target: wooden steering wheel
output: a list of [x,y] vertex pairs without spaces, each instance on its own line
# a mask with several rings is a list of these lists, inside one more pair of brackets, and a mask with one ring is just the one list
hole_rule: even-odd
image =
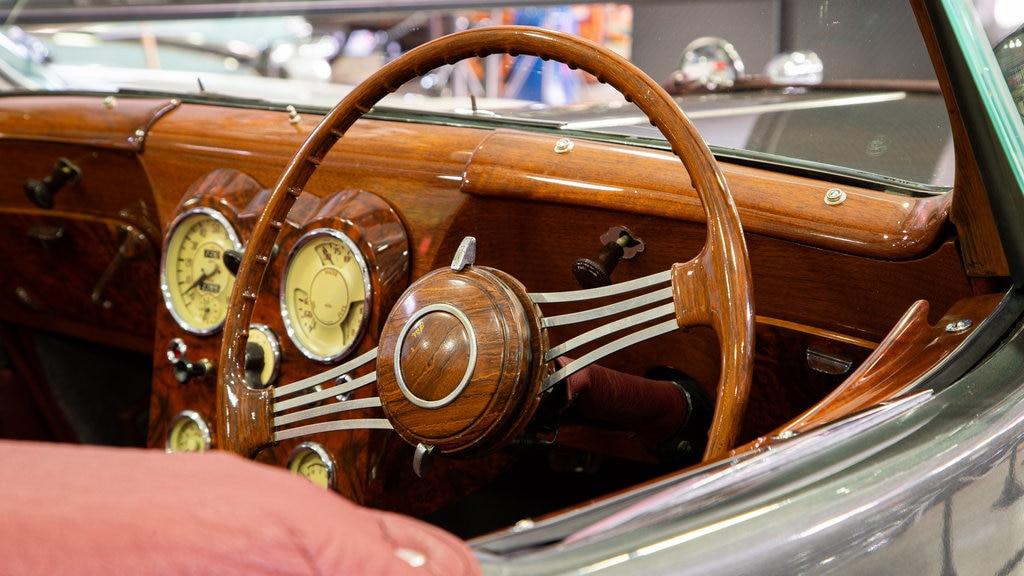
[[[549,347],[540,304],[627,292],[641,286],[671,283],[660,291],[672,300],[661,307],[669,319],[620,340],[619,348],[678,327],[710,326],[717,332],[723,355],[715,409],[704,460],[723,456],[735,443],[748,398],[753,366],[753,310],[749,263],[739,217],[722,173],[697,130],[665,91],[626,59],[605,48],[570,35],[527,27],[487,27],[453,34],[422,45],[391,62],[352,91],[327,114],[291,160],[268,201],[242,259],[228,307],[219,366],[217,446],[250,457],[276,441],[301,435],[305,429],[393,428],[410,444],[447,454],[471,456],[497,450],[523,432],[545,390],[575,370],[602,356],[598,352],[555,371],[552,359],[567,346]],[[247,336],[256,298],[285,217],[325,155],[356,121],[381,99],[409,81],[443,65],[498,53],[551,59],[585,71],[613,87],[640,108],[665,137],[687,171],[703,205],[707,221],[707,243],[696,257],[661,274],[609,287],[558,294],[529,294],[521,284],[504,272],[474,265],[474,243],[464,242],[450,269],[435,271],[414,282],[386,319],[378,349],[329,372],[331,377],[376,359],[376,371],[353,385],[376,382],[379,396],[368,405],[381,406],[387,419],[353,420],[309,427],[290,433],[275,429],[278,399],[304,383],[257,390],[247,386],[244,368]]]

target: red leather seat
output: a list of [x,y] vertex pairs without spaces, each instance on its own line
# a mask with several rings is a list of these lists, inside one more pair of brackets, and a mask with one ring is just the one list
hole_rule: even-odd
[[289,473],[223,452],[200,454],[166,454],[161,451],[0,440],[0,572],[7,574],[215,574],[219,575],[298,574],[435,574],[448,576],[479,573],[477,562],[466,544],[445,531],[409,517],[364,508]]

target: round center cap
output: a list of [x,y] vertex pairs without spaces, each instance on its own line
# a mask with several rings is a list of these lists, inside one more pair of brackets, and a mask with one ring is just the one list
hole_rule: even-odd
[[404,396],[412,403],[423,408],[441,408],[456,399],[470,380],[475,367],[477,354],[476,339],[471,324],[462,312],[448,304],[434,304],[418,311],[405,325],[398,339],[394,360],[396,380]]

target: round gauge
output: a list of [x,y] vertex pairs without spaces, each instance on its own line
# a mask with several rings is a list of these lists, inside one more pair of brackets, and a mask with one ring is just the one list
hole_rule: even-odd
[[252,324],[249,329],[246,353],[245,371],[247,380],[249,386],[256,389],[266,388],[276,378],[281,356],[279,340],[275,332],[264,324]]
[[304,442],[295,448],[289,457],[287,466],[290,471],[311,481],[316,485],[326,489],[334,486],[336,474],[336,468],[333,459],[321,445],[313,442]]
[[211,435],[209,427],[203,418],[196,412],[189,410],[185,410],[176,415],[170,425],[165,447],[167,453],[190,452],[203,452],[209,449],[211,445]]
[[327,362],[339,359],[354,347],[363,331],[368,317],[371,293],[369,271],[363,256],[353,241],[342,233],[325,228],[313,231],[298,241],[287,262],[281,289],[281,305],[284,322],[289,337],[306,356],[317,361]]
[[235,232],[225,218],[218,212],[205,208],[196,208],[180,216],[171,226],[165,248],[161,270],[161,286],[165,302],[169,311],[182,328],[195,334],[209,334],[220,328],[224,321],[228,302],[234,282],[234,277],[223,263],[223,252],[230,250],[241,250],[241,245]]

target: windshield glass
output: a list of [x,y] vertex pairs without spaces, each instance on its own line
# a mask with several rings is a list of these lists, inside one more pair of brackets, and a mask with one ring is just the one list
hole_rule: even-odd
[[[359,10],[352,3],[302,2],[289,14],[288,3],[276,3],[265,14],[241,13],[230,4],[195,2],[161,6],[99,1],[84,7],[70,0],[24,0],[0,9],[6,23],[0,38],[0,87],[7,91],[40,90],[113,93],[154,92],[229,102],[235,99],[324,111],[384,63],[417,45],[455,30],[499,24],[536,25],[584,36],[623,55],[668,89],[720,156],[830,172],[877,182],[879,187],[931,194],[953,185],[953,167],[950,128],[936,78],[909,5],[881,0],[854,2],[799,0],[684,1],[628,4],[586,4],[531,7],[481,7],[456,2],[391,12]],[[589,75],[530,57],[494,56],[429,72],[385,101],[384,106],[438,114],[465,114],[595,134],[657,144],[660,135],[638,111]],[[1006,6],[998,0],[978,0],[984,18],[991,25],[1009,27]]]

